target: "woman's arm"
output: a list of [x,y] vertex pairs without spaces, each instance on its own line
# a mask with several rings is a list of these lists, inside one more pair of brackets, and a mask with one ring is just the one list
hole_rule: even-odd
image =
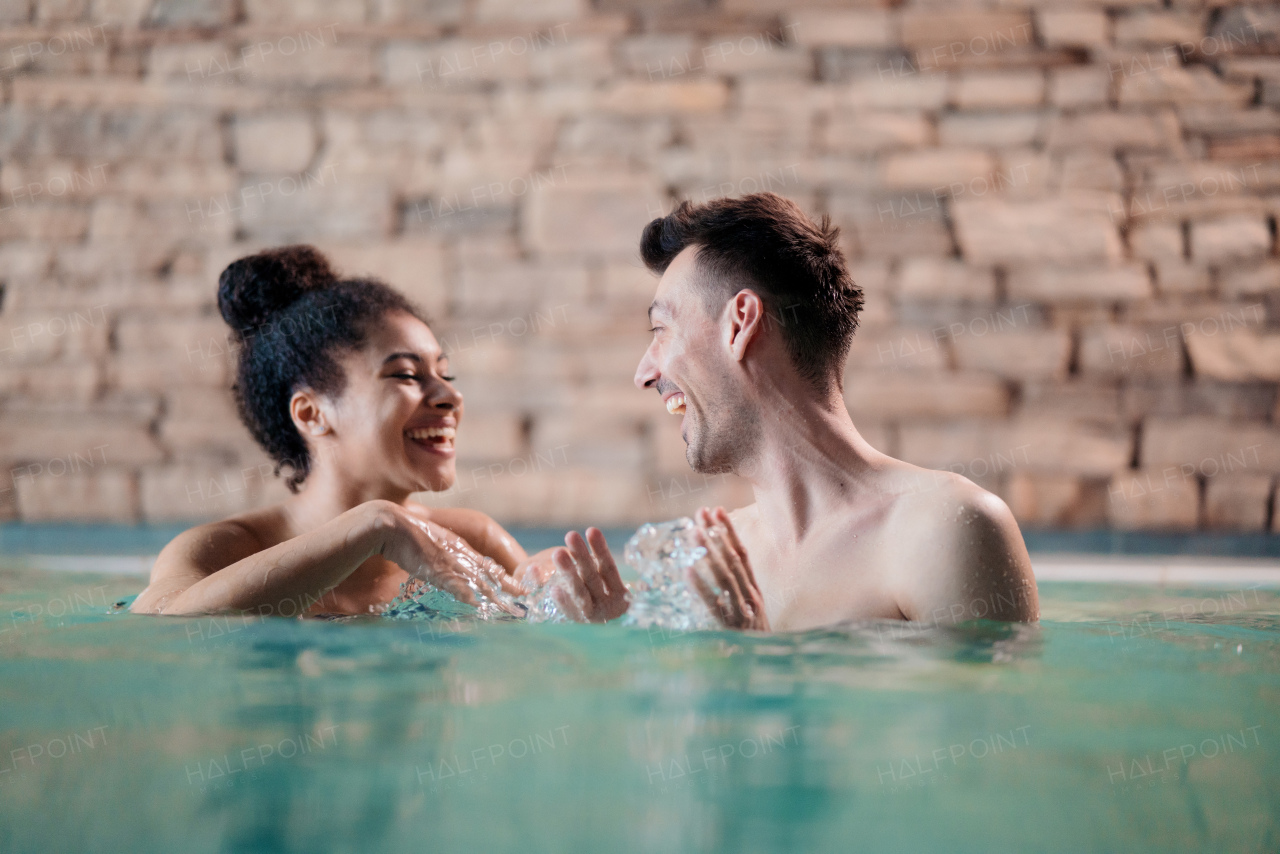
[[380,554],[414,576],[433,583],[465,602],[476,604],[476,593],[492,597],[493,589],[482,569],[483,560],[455,535],[439,526],[414,517],[410,512],[392,502],[372,501],[355,507],[314,530],[271,547],[257,551],[259,545],[250,530],[230,521],[191,530],[176,538],[159,556],[151,584],[134,603],[135,612],[177,615],[230,611],[254,611],[266,614],[300,615],[371,557]]
[[[456,533],[469,543],[475,550],[497,562],[510,574],[529,557],[523,548],[510,533],[485,513],[467,508],[424,508],[422,516]],[[418,510],[420,506],[413,506],[411,510]]]

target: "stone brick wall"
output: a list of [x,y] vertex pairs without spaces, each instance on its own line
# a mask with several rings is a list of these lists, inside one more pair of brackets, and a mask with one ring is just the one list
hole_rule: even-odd
[[1280,7],[1130,0],[1003,0],[986,4],[722,0],[136,0],[8,0],[0,4],[0,466],[0,518],[164,521],[224,514],[283,494],[229,404],[229,343],[213,303],[216,275],[234,257],[281,241],[314,241],[350,273],[376,273],[426,305],[454,358],[468,404],[456,490],[427,500],[480,507],[513,524],[627,523],[675,516],[702,502],[745,502],[743,483],[689,473],[673,418],[631,385],[653,283],[636,258],[640,226],[676,201],[772,189],[836,220],[869,303],[846,372],[847,402],[874,445],[916,463],[959,471],[1002,494],[1025,523],[1044,527],[1273,529],[1280,458],[1280,270],[1275,236],[1280,190]]

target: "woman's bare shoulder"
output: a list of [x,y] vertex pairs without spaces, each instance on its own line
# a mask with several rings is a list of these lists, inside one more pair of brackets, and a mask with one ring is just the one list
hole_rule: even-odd
[[139,595],[130,609],[138,613],[160,613],[165,602],[195,583],[226,567],[275,544],[282,538],[279,532],[284,524],[283,507],[276,506],[233,516],[223,520],[197,525],[179,534],[164,547],[153,565],[148,586]]
[[474,524],[492,521],[488,515],[480,511],[468,508],[432,507],[410,500],[404,505],[407,510],[418,518],[447,526],[445,521],[462,521]]
[[197,568],[209,571],[214,571],[287,539],[287,522],[282,504],[235,515],[222,520],[197,525],[176,536],[162,551],[153,571],[153,581],[156,571],[171,568],[180,570]]
[[411,501],[405,505],[405,509],[417,518],[434,523],[453,531],[467,539],[488,537],[496,530],[502,530],[496,521],[482,511],[468,508],[449,508],[431,507]]

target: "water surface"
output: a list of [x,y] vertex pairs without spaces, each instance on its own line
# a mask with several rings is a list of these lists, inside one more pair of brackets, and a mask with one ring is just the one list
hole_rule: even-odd
[[1280,594],[1268,589],[1185,590],[1061,583],[1040,586],[1044,619],[1038,626],[973,625],[941,631],[882,624],[771,637],[723,633],[672,634],[619,627],[503,623],[140,617],[113,612],[110,604],[141,589],[141,579],[0,569],[0,850],[7,851],[709,851],[1274,851],[1280,848]]

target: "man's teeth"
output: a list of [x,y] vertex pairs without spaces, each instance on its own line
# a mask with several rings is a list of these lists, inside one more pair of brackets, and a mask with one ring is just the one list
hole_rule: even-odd
[[670,414],[680,414],[684,413],[686,406],[686,401],[684,393],[676,393],[666,400],[666,408]]
[[405,431],[405,435],[410,439],[431,441],[442,444],[452,443],[457,432],[454,427],[431,427],[429,428],[418,428]]

